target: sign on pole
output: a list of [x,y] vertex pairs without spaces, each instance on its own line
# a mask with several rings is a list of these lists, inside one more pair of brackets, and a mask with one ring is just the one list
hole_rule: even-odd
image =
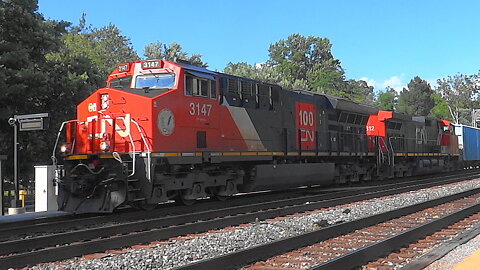
[[12,201],[12,207],[14,208],[19,207],[19,192],[18,169],[18,154],[17,150],[18,142],[18,131],[27,131],[46,130],[48,127],[48,123],[49,113],[37,113],[39,114],[15,115],[7,121],[14,129],[14,177],[15,191],[14,198]]

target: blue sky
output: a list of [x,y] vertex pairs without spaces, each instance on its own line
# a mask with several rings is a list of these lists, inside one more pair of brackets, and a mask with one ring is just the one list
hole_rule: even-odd
[[190,0],[175,1],[117,0],[85,0],[79,1],[57,0],[39,0],[39,11],[46,19],[63,20],[77,24],[82,13],[87,13],[87,23],[100,27],[113,23],[129,38],[138,54],[142,57],[144,45],[158,40],[164,43],[178,42],[186,52],[202,54],[211,69],[222,70],[228,62],[247,62],[251,64],[265,62],[268,58],[268,46],[295,33],[329,38],[333,45],[332,50],[334,57],[340,60],[348,78],[364,79],[377,90],[383,90],[387,85],[399,89],[407,84],[415,75],[432,83],[441,78],[459,73],[474,74],[480,70],[480,1],[412,0],[395,1],[387,0],[288,1],[284,0],[198,1]]

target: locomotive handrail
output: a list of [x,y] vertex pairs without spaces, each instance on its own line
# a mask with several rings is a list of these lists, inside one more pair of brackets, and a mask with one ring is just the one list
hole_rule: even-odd
[[[390,152],[389,145],[387,145],[383,137],[379,136],[379,138],[383,143],[385,146],[387,153],[387,157],[389,165],[391,165],[391,164],[390,156],[394,156],[392,151],[392,155],[390,155]],[[382,160],[383,160],[383,156],[384,156],[383,152],[382,147],[381,148],[379,144],[379,149],[382,156]]]
[[139,132],[143,142],[145,145],[147,149],[147,178],[150,182],[151,180],[151,173],[150,169],[151,165],[151,150],[149,145],[146,140],[144,135],[140,127],[140,126],[135,120],[131,119],[131,123],[132,121],[136,126]]
[[[51,158],[54,166],[57,166],[57,159],[55,154],[57,146],[58,146],[58,142],[64,127],[66,124],[74,122],[80,122],[79,120],[73,119],[75,120],[70,120],[62,122],[62,123],[57,134],[56,140],[54,146]],[[73,146],[75,142],[75,138],[74,136],[74,141]],[[73,148],[72,146],[72,150],[73,152]]]
[[[135,174],[136,168],[136,150],[134,142],[130,132],[128,132],[128,136],[130,140],[130,142],[132,146],[132,154],[132,173],[128,175],[128,177],[132,176]],[[125,126],[126,126],[126,122],[125,117],[121,116],[119,116],[115,118],[117,118],[122,120]]]
[[388,143],[389,141],[389,145],[391,149],[392,154],[391,155],[391,166],[394,166],[395,162],[395,154],[394,156],[395,150],[394,152],[393,146],[391,140],[391,138],[389,138]]

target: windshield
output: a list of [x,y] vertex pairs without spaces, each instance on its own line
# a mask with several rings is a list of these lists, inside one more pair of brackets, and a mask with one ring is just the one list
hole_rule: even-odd
[[170,88],[174,86],[175,81],[175,77],[174,74],[166,73],[162,74],[155,74],[141,75],[136,77],[135,88],[140,89],[146,88],[147,86],[150,90],[151,89]]

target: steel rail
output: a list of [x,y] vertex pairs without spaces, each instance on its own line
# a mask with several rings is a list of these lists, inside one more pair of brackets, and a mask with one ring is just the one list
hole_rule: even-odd
[[[0,252],[4,255],[9,255],[0,258],[0,267],[18,267],[48,261],[64,259],[89,253],[103,251],[107,249],[118,248],[156,240],[167,239],[171,237],[245,223],[258,219],[265,219],[337,205],[362,200],[404,192],[434,185],[439,183],[426,183],[418,185],[367,193],[363,190],[359,191],[361,194],[346,197],[315,202],[311,202],[311,198],[291,199],[284,201],[279,201],[208,211],[186,215],[159,218],[150,220],[131,222],[127,223],[77,231],[37,237],[21,240],[17,240],[0,243]],[[460,178],[462,180],[475,177],[471,175]],[[446,182],[460,181],[458,179],[442,180]],[[51,248],[33,251],[27,251],[46,247]],[[90,241],[77,243],[87,239],[95,239]],[[298,203],[293,206],[286,206],[294,203]],[[338,196],[338,194],[331,194],[331,196]],[[15,254],[13,252],[25,252]],[[386,187],[375,187],[379,189]],[[111,238],[97,239],[103,237]]]
[[[340,224],[334,225],[318,230],[283,239],[220,256],[175,268],[178,270],[185,270],[232,269],[244,266],[254,262],[262,260],[297,249],[317,243],[331,238],[339,236],[386,221],[420,211],[432,207],[469,196],[480,192],[480,188],[472,190],[405,207],[379,214]],[[310,269],[350,269],[365,263],[365,258],[361,259],[361,256],[355,257],[350,257],[346,260],[341,259],[327,266],[323,264]],[[480,211],[480,204],[476,204],[459,214],[449,215],[449,222],[442,222],[436,223],[436,227],[447,226],[464,217],[474,213]],[[377,254],[370,251],[362,256],[368,256],[367,261],[374,259],[374,254],[378,258],[379,254],[384,254],[386,250],[391,250],[390,243],[381,245],[382,251]],[[419,238],[427,232],[423,231],[421,234],[417,231],[410,233],[410,239]],[[397,245],[394,249],[398,249]]]
[[[4,223],[0,223],[0,242],[8,239],[12,239],[16,236],[28,235],[33,236],[37,234],[54,233],[84,226],[102,225],[102,223],[117,222],[127,222],[131,220],[154,218],[177,214],[184,212],[188,213],[202,211],[209,209],[218,209],[230,207],[237,205],[244,205],[243,201],[251,202],[252,195],[247,194],[245,198],[241,197],[221,203],[219,202],[204,202],[200,204],[192,206],[168,206],[150,211],[127,211],[110,215],[82,215],[78,216],[72,215],[38,218],[28,220],[28,225],[24,219],[18,222]],[[296,204],[309,201],[325,200],[340,197],[347,195],[354,195],[364,193],[364,190],[352,190],[348,191],[335,191],[327,194],[313,195],[292,199],[291,203]],[[432,179],[412,180],[375,187],[363,187],[369,189],[369,192],[378,191],[388,188],[400,187],[405,185],[427,183],[431,186],[451,182],[452,179],[442,180],[446,176],[434,177],[440,179],[432,183]],[[314,192],[323,192],[317,189],[313,191],[309,190],[296,190],[289,193]],[[268,194],[268,199],[275,200],[278,194]],[[469,172],[465,177],[476,176],[478,172]],[[280,192],[279,194],[284,194],[284,192]],[[326,191],[330,190],[327,187]]]
[[[323,208],[384,196],[400,193],[432,185],[434,183],[428,183],[399,188],[383,190],[381,186],[377,188],[381,191],[370,192],[366,193],[365,190],[360,190],[359,194],[351,195],[352,191],[344,192],[344,197],[317,201],[314,199],[324,199],[324,196],[320,195],[263,203],[199,212],[191,214],[173,216],[156,218],[145,220],[138,220],[106,226],[78,230],[16,240],[0,242],[0,255],[4,255],[16,252],[24,252],[35,249],[51,246],[62,245],[81,240],[87,240],[115,235],[154,229],[196,222],[200,220],[206,220],[218,218],[223,218],[223,224],[220,219],[219,224],[206,230],[250,222],[258,219],[260,220]],[[196,232],[194,226],[189,233]],[[182,234],[170,235],[171,238]],[[333,193],[331,196],[337,197]],[[238,216],[230,217],[234,215]]]
[[351,269],[365,264],[375,259],[382,257],[411,243],[435,232],[480,211],[480,203],[475,204],[445,216],[418,226],[389,238],[348,253],[327,262],[309,268],[309,270],[347,269]]

